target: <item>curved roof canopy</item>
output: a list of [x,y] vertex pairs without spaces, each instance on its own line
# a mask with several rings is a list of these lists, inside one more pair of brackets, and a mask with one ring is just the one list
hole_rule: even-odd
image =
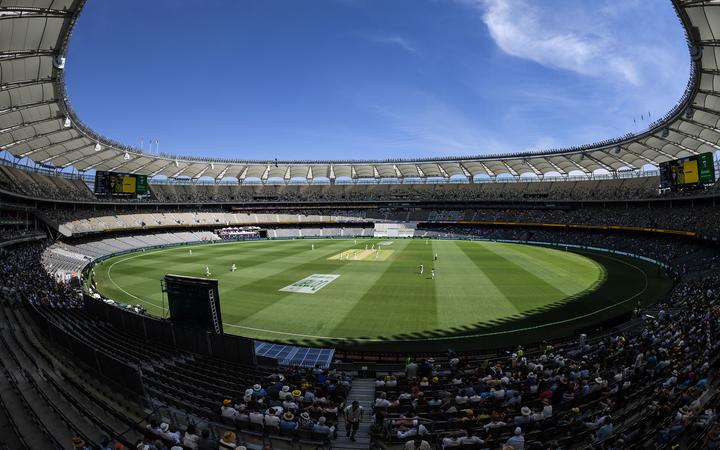
[[692,62],[692,72],[686,92],[674,109],[645,132],[580,147],[537,152],[437,159],[367,161],[265,161],[231,160],[151,154],[113,141],[95,133],[76,116],[67,100],[63,78],[64,56],[73,26],[86,0],[1,0],[0,5],[0,148],[18,157],[28,157],[38,163],[61,167],[73,166],[80,170],[107,170],[172,177],[235,177],[242,181],[248,178],[312,179],[317,178],[421,178],[430,177],[519,175],[529,173],[540,176],[552,172],[566,175],[577,170],[587,174],[599,169],[612,171],[634,169],[672,159],[715,150],[720,142],[720,3],[714,0],[671,0],[686,31]]

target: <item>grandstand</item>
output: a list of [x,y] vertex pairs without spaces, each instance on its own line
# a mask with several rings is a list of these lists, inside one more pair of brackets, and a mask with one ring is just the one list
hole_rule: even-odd
[[[642,132],[580,147],[511,154],[415,159],[339,161],[287,161],[229,160],[150,153],[107,139],[87,127],[72,109],[64,88],[64,54],[85,0],[10,0],[0,2],[0,149],[17,160],[0,160],[0,361],[0,449],[131,448],[213,448],[221,440],[251,448],[411,448],[464,449],[710,449],[719,447],[718,346],[720,339],[720,208],[720,182],[706,183],[699,189],[670,192],[660,189],[660,172],[642,168],[717,150],[720,143],[720,39],[720,4],[712,0],[672,0],[686,34],[693,68],[685,93],[672,110]],[[262,248],[263,243],[293,241],[310,253],[331,242],[322,264],[345,252],[343,241],[358,248],[396,242],[474,240],[541,245],[567,251],[578,249],[643,264],[646,298],[617,301],[610,293],[599,299],[602,315],[573,302],[566,310],[549,307],[536,315],[554,317],[550,331],[517,325],[527,318],[510,316],[481,330],[426,330],[392,343],[390,339],[323,340],[323,348],[303,347],[291,338],[264,343],[240,334],[215,334],[178,324],[146,309],[142,300],[122,302],[93,287],[98,262],[131,252],[133,257],[156,248],[207,251],[227,245],[228,253],[253,253],[238,236],[220,231],[252,226],[260,253],[295,263],[296,256]],[[148,196],[96,196],[94,170],[150,176]],[[356,441],[345,438],[354,399],[365,409]],[[370,272],[376,265],[370,257],[341,276]],[[390,282],[383,287],[384,303],[392,303],[392,292],[405,289]],[[395,227],[402,227],[402,241],[386,240]],[[332,355],[331,362],[305,365],[298,355],[313,361]],[[262,278],[239,282],[263,286],[271,281]],[[248,356],[248,347],[273,350]],[[627,277],[609,281],[629,284]],[[372,240],[379,229],[383,240]]]

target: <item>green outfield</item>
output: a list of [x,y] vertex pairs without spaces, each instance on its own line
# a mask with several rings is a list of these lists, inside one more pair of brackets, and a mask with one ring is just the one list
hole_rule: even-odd
[[443,336],[531,317],[584,297],[604,284],[607,274],[604,265],[591,258],[572,252],[527,245],[474,241],[448,240],[327,239],[321,240],[263,241],[174,247],[122,255],[105,261],[95,267],[94,279],[102,295],[123,303],[142,304],[153,314],[162,315],[163,307],[160,279],[167,273],[204,277],[206,265],[219,282],[225,331],[255,338],[306,343],[336,342],[347,339],[369,342]]

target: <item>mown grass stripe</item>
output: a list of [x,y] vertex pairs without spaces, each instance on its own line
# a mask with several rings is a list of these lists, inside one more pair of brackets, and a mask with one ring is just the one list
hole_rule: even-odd
[[473,259],[461,248],[467,245],[458,241],[443,242],[433,241],[433,253],[438,253],[438,260],[431,263],[437,268],[437,275],[433,285],[437,302],[437,311],[439,328],[447,328],[457,324],[457,317],[474,318],[479,322],[492,318],[508,316],[519,312],[514,304],[507,299],[505,295],[486,274],[483,269],[484,264],[483,259]]

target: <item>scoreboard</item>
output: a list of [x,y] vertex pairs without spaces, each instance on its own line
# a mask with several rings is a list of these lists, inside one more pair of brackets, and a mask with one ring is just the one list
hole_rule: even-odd
[[147,195],[149,190],[148,185],[147,176],[123,173],[102,171],[97,171],[95,177],[95,194],[99,195],[116,196],[133,197],[137,195]]
[[703,153],[701,154],[666,162],[659,164],[661,189],[682,190],[688,188],[696,188],[701,187],[706,184],[711,184],[715,182],[715,175],[713,153]]

